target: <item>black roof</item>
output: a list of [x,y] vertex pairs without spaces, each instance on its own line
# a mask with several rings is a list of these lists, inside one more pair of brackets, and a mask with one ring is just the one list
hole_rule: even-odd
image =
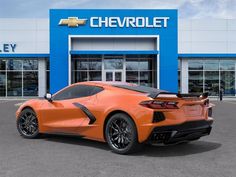
[[154,98],[155,98],[161,93],[169,93],[168,91],[156,89],[156,88],[149,87],[136,85],[135,84],[131,85],[124,85],[116,84],[112,84],[112,86],[119,88],[130,90],[139,92],[143,93],[147,93],[149,97]]

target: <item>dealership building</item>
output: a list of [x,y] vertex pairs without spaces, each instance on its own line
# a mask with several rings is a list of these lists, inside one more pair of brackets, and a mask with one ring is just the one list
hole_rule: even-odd
[[225,96],[234,97],[236,85],[236,19],[178,19],[178,10],[140,9],[136,10],[104,9],[96,10],[82,9],[52,9],[50,13],[49,19],[40,19],[0,18],[0,97],[27,97],[42,96],[47,92],[54,93],[62,88],[75,82],[90,81],[123,81],[168,90],[173,92],[194,93],[209,92],[211,96],[217,96],[222,88]]

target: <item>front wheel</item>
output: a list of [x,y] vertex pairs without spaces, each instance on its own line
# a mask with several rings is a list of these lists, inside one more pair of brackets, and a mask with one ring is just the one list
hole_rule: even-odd
[[106,140],[108,144],[113,151],[114,152],[120,154],[127,154],[135,152],[140,149],[141,144],[138,143],[138,137],[136,127],[134,123],[129,116],[123,113],[117,113],[110,118],[107,123],[106,126],[105,132]]
[[25,138],[31,139],[36,138],[39,136],[39,132],[38,121],[37,117],[35,113],[32,109],[26,108],[28,109],[24,109],[20,114],[17,120],[17,129],[20,134],[21,135]]

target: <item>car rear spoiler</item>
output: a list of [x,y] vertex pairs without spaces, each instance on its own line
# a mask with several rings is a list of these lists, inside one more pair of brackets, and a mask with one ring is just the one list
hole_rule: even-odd
[[209,94],[208,92],[205,92],[201,94],[181,94],[179,93],[178,92],[177,97],[181,98],[190,97],[198,97],[207,98]]
[[207,92],[205,92],[201,94],[183,94],[179,93],[165,92],[161,92],[157,94],[152,93],[148,95],[150,96],[148,97],[154,98],[152,99],[159,97],[161,96],[159,95],[174,95],[178,97],[179,98],[198,98],[202,97],[204,99],[208,97],[209,95],[209,93]]

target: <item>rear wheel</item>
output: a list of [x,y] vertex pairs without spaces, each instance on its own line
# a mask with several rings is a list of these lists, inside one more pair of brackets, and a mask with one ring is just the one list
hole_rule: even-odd
[[113,151],[114,152],[120,154],[127,154],[135,152],[140,149],[140,144],[138,143],[138,139],[136,127],[134,123],[129,116],[123,113],[118,113],[114,115],[108,120],[108,121],[106,125],[105,134],[107,142],[110,147]]
[[26,108],[28,109],[24,109],[20,114],[17,120],[17,129],[20,134],[25,138],[31,139],[36,138],[39,136],[38,120],[36,115],[34,111],[32,109]]

